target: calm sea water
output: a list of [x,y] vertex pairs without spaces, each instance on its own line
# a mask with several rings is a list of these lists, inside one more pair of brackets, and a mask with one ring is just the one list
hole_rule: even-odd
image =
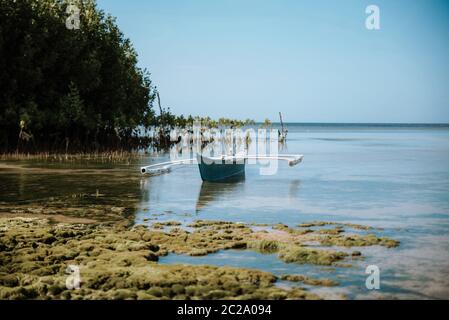
[[[266,223],[283,223],[291,225],[314,220],[338,221],[371,225],[384,228],[383,234],[401,241],[400,248],[390,249],[374,247],[360,249],[367,259],[355,263],[352,268],[327,268],[307,265],[285,264],[274,255],[264,255],[253,252],[230,250],[202,257],[168,255],[160,263],[199,263],[256,268],[276,273],[299,273],[311,276],[333,278],[342,284],[336,288],[317,288],[311,289],[328,297],[342,293],[351,298],[449,298],[449,126],[288,124],[289,133],[287,143],[280,152],[304,154],[304,162],[294,168],[280,162],[277,175],[265,176],[259,174],[259,166],[247,166],[246,180],[235,183],[213,184],[201,182],[197,166],[180,167],[165,175],[143,178],[138,175],[137,166],[169,159],[167,154],[128,165],[97,165],[102,169],[106,168],[110,173],[86,174],[65,172],[58,174],[27,173],[13,174],[1,169],[0,201],[30,203],[52,196],[64,197],[76,192],[94,193],[96,189],[106,195],[99,200],[78,200],[110,202],[130,201],[136,204],[135,223],[150,224],[146,219],[156,217],[160,220],[178,220],[186,222],[197,219],[209,219]],[[370,291],[365,288],[365,268],[373,263],[381,269],[381,290]],[[32,166],[40,166],[40,163],[27,163]]]

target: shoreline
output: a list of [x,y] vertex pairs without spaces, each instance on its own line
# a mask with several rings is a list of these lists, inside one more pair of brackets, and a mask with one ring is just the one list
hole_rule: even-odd
[[14,152],[0,153],[0,161],[10,161],[33,160],[63,161],[95,160],[123,161],[129,159],[138,159],[146,155],[144,152],[138,151],[134,151],[116,150],[118,151],[102,152],[71,152],[67,153],[61,152],[37,152],[33,153],[27,152]]

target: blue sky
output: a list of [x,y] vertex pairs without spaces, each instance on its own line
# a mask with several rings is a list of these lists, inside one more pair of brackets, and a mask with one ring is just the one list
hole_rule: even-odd
[[[178,114],[189,114],[205,116],[278,120],[278,111],[282,111],[287,122],[449,122],[449,1],[423,0],[366,1],[362,0],[277,0],[98,0],[99,7],[117,18],[117,22],[124,33],[133,43],[139,55],[139,66],[149,70],[153,81],[160,91],[162,104]],[[380,7],[380,30],[366,30],[365,25],[365,9],[370,3]]]

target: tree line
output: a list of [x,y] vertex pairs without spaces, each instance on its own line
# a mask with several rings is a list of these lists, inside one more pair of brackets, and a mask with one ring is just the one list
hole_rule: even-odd
[[86,151],[118,148],[122,146],[140,144],[136,139],[135,128],[140,125],[147,126],[156,120],[152,105],[154,95],[148,72],[137,67],[137,55],[130,42],[117,27],[114,19],[97,8],[94,0],[74,1],[80,8],[79,29],[70,29],[66,26],[68,2],[56,0],[16,0],[18,1],[0,1],[0,149],[4,152],[15,150],[21,146],[29,151],[38,150],[81,150]]
[[[147,146],[153,142],[139,134],[141,128],[158,127],[186,127],[198,118],[173,115],[169,109],[161,108],[157,115],[154,109],[156,91],[151,81],[149,72],[137,67],[137,54],[130,42],[119,29],[114,18],[98,9],[94,0],[65,1],[61,0],[18,0],[14,1],[0,1],[0,152],[98,152],[116,150],[128,150]],[[198,119],[208,126],[240,126],[254,123],[250,120],[242,121],[222,118],[217,120],[206,117]],[[71,29],[67,24],[69,19],[78,19]],[[74,6],[79,9],[75,17],[68,6]]]

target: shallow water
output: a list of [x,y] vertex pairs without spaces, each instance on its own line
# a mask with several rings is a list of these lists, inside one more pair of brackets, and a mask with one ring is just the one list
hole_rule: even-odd
[[[401,241],[400,248],[390,249],[375,247],[360,249],[367,259],[355,262],[353,268],[337,268],[331,271],[327,268],[283,263],[273,255],[263,255],[255,252],[232,250],[201,257],[190,257],[171,255],[162,259],[161,263],[197,263],[251,267],[276,273],[298,273],[316,277],[335,278],[342,284],[338,287],[313,289],[330,296],[341,292],[351,298],[449,298],[449,126],[437,126],[299,125],[290,124],[287,145],[283,147],[281,153],[300,153],[305,155],[303,163],[292,168],[281,162],[276,175],[263,176],[259,174],[259,166],[247,166],[246,179],[242,182],[217,184],[202,183],[196,166],[179,167],[168,174],[141,179],[137,170],[139,165],[150,163],[150,159],[142,159],[129,164],[111,165],[92,163],[70,164],[69,168],[78,168],[78,172],[63,171],[60,163],[12,162],[8,164],[50,168],[48,172],[0,169],[0,203],[24,203],[45,202],[52,198],[63,198],[75,203],[118,203],[136,207],[135,223],[150,224],[146,219],[191,221],[195,219],[209,219],[265,223],[283,223],[291,225],[314,220],[337,221],[371,225],[384,228],[383,234]],[[381,269],[381,290],[368,291],[365,287],[365,267],[372,263]],[[95,194],[98,189],[101,197],[73,197],[73,194]],[[167,160],[169,155],[160,155],[154,162]]]

